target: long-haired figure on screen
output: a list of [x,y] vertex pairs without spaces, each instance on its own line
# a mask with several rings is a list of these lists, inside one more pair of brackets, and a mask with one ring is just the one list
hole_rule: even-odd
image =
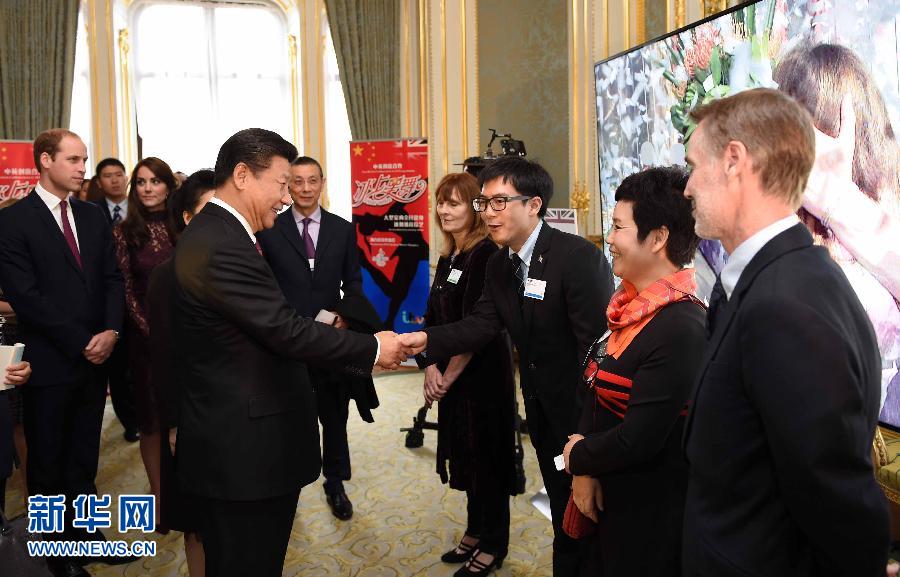
[[[884,100],[865,64],[850,48],[832,44],[803,44],[786,53],[774,74],[780,89],[793,97],[810,112],[817,132],[817,169],[839,177],[819,177],[814,170],[799,213],[818,244],[825,246],[851,282],[875,329],[883,362],[881,420],[900,425],[900,374],[898,370],[900,347],[900,243],[897,222],[900,204],[900,151]],[[833,167],[836,152],[846,159],[842,167]]]

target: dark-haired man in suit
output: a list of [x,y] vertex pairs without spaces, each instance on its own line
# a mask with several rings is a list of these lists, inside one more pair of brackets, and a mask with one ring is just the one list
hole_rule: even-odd
[[[313,158],[302,156],[292,162],[289,189],[293,206],[278,216],[273,229],[262,231],[258,236],[264,255],[287,299],[303,317],[315,318],[322,309],[335,314],[334,327],[346,328],[345,320],[335,313],[341,294],[363,296],[361,275],[355,231],[351,223],[323,209],[319,201],[326,181],[320,164]],[[310,378],[316,392],[318,416],[322,426],[322,455],[325,495],[333,515],[342,520],[349,520],[354,512],[342,482],[351,479],[351,462],[346,428],[350,395],[349,378],[310,366]]]
[[[112,354],[104,365],[107,375],[110,396],[115,414],[124,428],[124,438],[130,442],[136,442],[139,438],[137,417],[133,394],[128,378],[127,353],[127,342],[122,338],[117,343]],[[110,226],[114,226],[126,220],[128,207],[127,188],[128,178],[124,164],[118,159],[110,157],[102,159],[96,166],[95,173],[98,185],[104,197],[92,202],[100,207]]]
[[[584,391],[580,377],[581,363],[591,343],[605,332],[605,311],[613,290],[611,268],[599,248],[583,238],[554,229],[542,221],[553,192],[553,181],[543,166],[520,157],[503,157],[488,164],[479,175],[483,195],[473,202],[487,224],[493,241],[508,248],[497,252],[488,262],[483,294],[470,315],[460,321],[400,336],[404,343],[418,350],[427,347],[419,362],[426,366],[465,352],[481,350],[505,326],[519,352],[519,369],[530,438],[536,451],[541,472],[550,501],[554,532],[553,567],[554,577],[577,576],[588,566],[581,561],[587,551],[562,531],[562,521],[571,490],[572,477],[554,466],[554,458],[562,453],[571,432],[577,428]],[[471,557],[478,563],[490,566],[506,553],[483,551]]]
[[255,234],[273,226],[281,207],[289,203],[290,162],[298,155],[295,147],[273,132],[261,129],[245,129],[233,135],[221,146],[215,166],[216,193],[179,239],[174,259],[175,278],[173,330],[178,344],[178,367],[182,369],[176,462],[176,471],[181,489],[194,495],[198,506],[199,533],[204,546],[207,577],[280,577],[301,487],[318,479],[321,462],[314,396],[304,361],[362,376],[370,374],[374,365],[395,369],[409,352],[394,333],[382,332],[372,336],[334,328],[300,316],[288,302],[261,253]]
[[[107,360],[116,342],[124,317],[124,283],[116,264],[110,227],[95,205],[69,197],[71,192],[79,190],[85,175],[86,146],[76,134],[64,129],[51,129],[39,135],[34,144],[34,159],[41,176],[38,185],[25,199],[0,213],[0,284],[18,319],[20,340],[26,345],[25,356],[34,370],[29,383],[23,387],[24,425],[28,447],[27,480],[29,495],[65,495],[68,505],[80,494],[96,494],[95,477],[97,472],[106,387],[101,365]],[[54,574],[68,577],[89,575],[80,565],[79,558],[49,558]],[[87,540],[87,532],[71,526],[72,516],[67,513],[64,540]]]
[[829,575],[872,577],[885,574],[889,542],[888,514],[885,499],[874,477],[870,451],[879,414],[881,361],[872,325],[847,278],[823,247],[814,246],[809,231],[796,216],[815,156],[815,137],[809,113],[789,96],[771,89],[754,89],[710,104],[694,113],[698,126],[691,139],[687,159],[693,170],[684,194],[693,201],[697,235],[721,241],[730,258],[715,283],[708,314],[710,338],[686,425],[684,444],[690,467],[683,536],[683,574],[691,577],[786,576],[799,577]]

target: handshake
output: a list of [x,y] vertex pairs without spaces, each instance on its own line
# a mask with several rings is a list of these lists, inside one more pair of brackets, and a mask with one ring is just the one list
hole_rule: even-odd
[[376,365],[386,369],[396,369],[404,361],[411,356],[418,354],[425,349],[427,341],[427,335],[423,332],[408,333],[399,335],[391,331],[382,331],[375,335],[380,345],[380,350]]

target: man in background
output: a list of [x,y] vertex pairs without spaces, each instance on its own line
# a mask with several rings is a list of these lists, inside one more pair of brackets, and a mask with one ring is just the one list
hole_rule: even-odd
[[[278,216],[272,229],[260,232],[258,236],[264,255],[289,303],[304,317],[314,319],[323,310],[334,315],[333,326],[346,329],[347,323],[335,312],[342,295],[364,298],[355,230],[351,223],[323,209],[319,203],[326,180],[320,164],[313,158],[302,156],[292,162],[289,189],[293,206]],[[345,375],[311,366],[309,370],[310,379],[316,393],[318,416],[322,426],[322,460],[326,499],[334,516],[342,520],[349,520],[354,512],[342,482],[351,479],[351,466],[347,432],[348,408],[350,397],[350,382]]]
[[[110,395],[114,411],[124,429],[124,438],[129,442],[136,442],[139,438],[137,417],[133,394],[128,376],[127,353],[127,341],[121,337],[116,345],[112,354],[105,364]],[[124,164],[116,158],[105,158],[98,163],[95,170],[95,178],[104,198],[93,202],[100,207],[110,226],[115,226],[126,219],[128,206],[127,189],[128,179]]]

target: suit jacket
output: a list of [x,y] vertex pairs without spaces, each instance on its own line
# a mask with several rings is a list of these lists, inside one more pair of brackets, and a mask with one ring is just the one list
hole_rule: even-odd
[[[103,215],[110,226],[112,225],[112,216],[110,212],[105,198],[97,200],[87,202],[93,204],[100,208]],[[122,218],[124,218],[124,213],[122,213]]]
[[[314,318],[321,309],[335,311],[341,307],[341,288],[345,299],[351,299],[347,307],[358,312],[354,317],[374,311],[363,292],[355,229],[351,223],[321,208],[321,217],[315,255],[315,272],[310,269],[303,241],[294,219],[293,210],[286,210],[278,216],[272,229],[260,232],[257,237],[267,260],[286,298],[303,317]],[[352,380],[341,374],[331,374],[313,369],[314,387],[347,387],[347,392],[355,400],[361,416],[367,422],[373,422],[371,410],[379,405],[371,375]],[[363,332],[377,332],[383,329],[379,326],[373,331],[362,329],[361,325],[350,323],[351,329]]]
[[339,330],[299,316],[285,298],[270,269],[236,218],[218,205],[208,204],[195,218],[179,240],[175,253],[174,332],[179,345],[178,361],[182,374],[176,470],[182,489],[206,497],[229,500],[256,500],[286,495],[317,479],[320,469],[319,441],[316,417],[316,402],[303,361],[332,365],[355,375],[370,374],[378,345],[372,336]]
[[17,315],[19,340],[26,345],[25,358],[32,363],[33,371],[28,387],[82,382],[90,376],[93,366],[83,357],[83,349],[94,335],[105,330],[121,331],[124,313],[124,283],[116,262],[110,228],[94,205],[70,197],[69,204],[75,221],[83,269],[79,266],[53,216],[36,192],[32,191],[26,198],[0,212],[0,285]]
[[343,288],[345,294],[363,294],[362,282],[355,231],[351,223],[322,209],[320,226],[316,249],[314,274],[310,269],[303,242],[294,219],[293,210],[286,210],[279,215],[272,229],[260,232],[257,237],[272,270],[288,301],[304,317],[314,318],[323,309],[334,311],[341,297],[339,289]]
[[520,381],[525,399],[539,400],[554,428],[554,436],[561,438],[576,431],[581,410],[579,389],[581,365],[591,343],[606,331],[605,311],[613,290],[610,266],[599,249],[583,238],[557,230],[544,223],[537,239],[529,266],[528,277],[547,281],[544,300],[524,298],[524,310],[520,309],[516,292],[512,263],[507,249],[500,250],[488,261],[483,293],[470,314],[458,322],[427,328],[428,344],[421,364],[432,364],[464,352],[482,350],[505,326],[519,353]]
[[822,247],[814,247],[808,230],[799,223],[768,242],[745,268],[726,308],[721,312],[704,358],[687,423],[684,442],[690,467],[684,530],[684,575],[743,576],[884,575],[889,542],[887,510],[884,497],[875,480],[870,452],[879,411],[881,362],[875,335],[865,312],[844,274]]

